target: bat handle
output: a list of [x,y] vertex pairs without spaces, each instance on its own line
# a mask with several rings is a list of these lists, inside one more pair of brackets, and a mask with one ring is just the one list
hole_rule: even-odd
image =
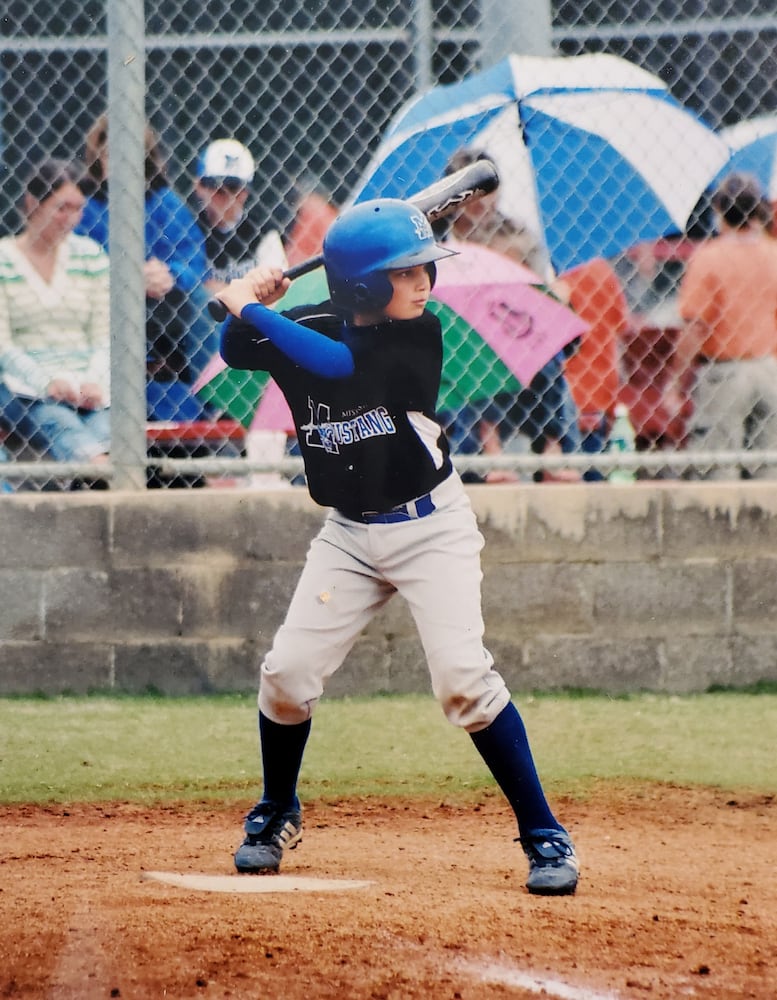
[[209,300],[207,306],[209,314],[215,321],[222,322],[227,318],[228,311],[225,305],[217,298],[214,297]]
[[283,276],[288,278],[292,281],[310,272],[323,265],[324,261],[323,255],[316,255],[305,260],[295,265],[284,271]]
[[[306,274],[317,268],[323,264],[323,255],[318,255],[307,259],[289,268],[283,272],[283,277],[293,280]],[[218,322],[222,322],[226,319],[228,312],[227,307],[216,297],[212,297],[208,303],[208,310],[212,318]]]

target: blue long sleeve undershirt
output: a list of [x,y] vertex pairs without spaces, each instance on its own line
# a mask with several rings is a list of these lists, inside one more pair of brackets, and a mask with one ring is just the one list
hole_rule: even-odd
[[256,328],[292,361],[313,374],[327,378],[340,378],[352,375],[355,369],[353,354],[346,344],[332,339],[287,318],[259,303],[250,303],[241,310],[241,319]]

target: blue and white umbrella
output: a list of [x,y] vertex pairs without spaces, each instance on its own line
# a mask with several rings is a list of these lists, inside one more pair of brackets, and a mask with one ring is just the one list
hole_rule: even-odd
[[732,172],[751,174],[757,178],[767,199],[771,201],[777,201],[777,116],[765,115],[739,122],[721,130],[720,134],[732,149],[731,158],[721,172],[720,179]]
[[375,197],[406,197],[441,177],[451,156],[460,149],[482,150],[495,162],[501,178],[497,207],[507,216],[531,228],[544,244],[556,274],[596,256],[610,257],[642,241],[682,232],[698,201],[731,154],[725,141],[700,119],[674,99],[660,79],[621,58],[606,53],[570,57],[538,57],[513,55],[457,84],[438,86],[404,106],[393,120],[357,186],[354,201]]

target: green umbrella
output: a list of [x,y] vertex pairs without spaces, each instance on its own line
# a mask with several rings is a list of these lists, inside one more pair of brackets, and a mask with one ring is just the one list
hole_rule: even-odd
[[520,382],[474,328],[449,306],[433,299],[428,304],[428,310],[439,316],[443,335],[443,369],[438,404],[438,411],[456,412],[469,403],[493,398],[500,393],[518,394],[522,387]]
[[[451,307],[433,298],[428,303],[429,310],[438,316],[442,327],[444,352],[442,377],[438,405],[438,410],[457,410],[469,402],[492,398],[500,392],[518,393],[521,389],[521,383],[475,329]],[[300,305],[324,301],[330,296],[323,268],[318,269],[293,282],[280,304],[284,310]]]
[[245,428],[249,429],[270,377],[266,371],[246,371],[224,368],[211,377],[209,381],[197,389],[197,396],[205,402],[212,403],[214,408],[242,424]]

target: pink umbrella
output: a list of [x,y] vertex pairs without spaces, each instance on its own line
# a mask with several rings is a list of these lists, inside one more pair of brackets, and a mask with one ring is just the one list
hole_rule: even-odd
[[294,435],[296,431],[291,412],[285,398],[274,379],[270,379],[260,401],[251,424],[249,430],[281,430]]
[[575,313],[542,288],[542,279],[535,272],[480,244],[450,240],[446,245],[459,251],[458,255],[439,261],[433,296],[453,309],[474,329],[524,385],[528,385],[534,375],[566,345],[587,331],[589,326]]
[[197,392],[212,381],[212,379],[226,368],[226,364],[218,353],[213,355],[192,386],[193,391]]

